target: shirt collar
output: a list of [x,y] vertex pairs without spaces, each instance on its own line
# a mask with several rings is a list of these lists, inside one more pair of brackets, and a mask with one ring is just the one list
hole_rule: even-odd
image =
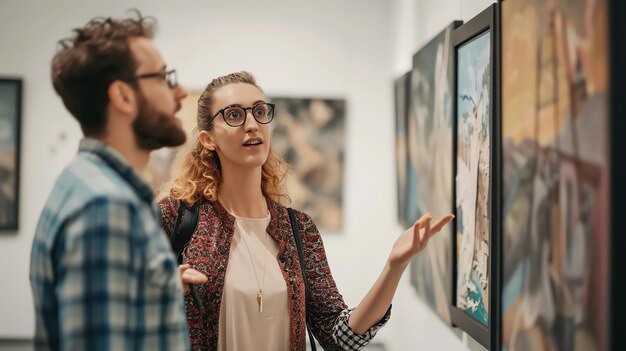
[[96,155],[100,158],[113,170],[117,173],[133,187],[140,198],[147,202],[151,203],[153,200],[153,192],[151,188],[140,176],[117,151],[107,144],[99,140],[91,138],[84,138],[80,141],[78,153],[88,153]]

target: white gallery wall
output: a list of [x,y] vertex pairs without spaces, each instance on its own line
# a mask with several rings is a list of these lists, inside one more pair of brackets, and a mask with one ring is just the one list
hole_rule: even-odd
[[[394,122],[392,93],[393,79],[411,68],[412,54],[453,19],[468,20],[492,2],[487,0],[254,0],[104,1],[57,0],[53,2],[32,0],[0,0],[0,76],[12,76],[24,79],[19,232],[0,232],[0,338],[31,338],[34,331],[34,319],[28,275],[30,248],[37,219],[55,179],[63,167],[75,154],[81,131],[52,89],[49,72],[56,41],[70,35],[70,31],[95,16],[124,16],[127,9],[138,8],[145,14],[157,17],[159,24],[156,43],[169,65],[177,69],[179,80],[190,90],[202,89],[212,77],[240,70],[250,70],[268,95],[343,98],[347,101],[347,113],[344,185],[344,227],[339,233],[323,233],[330,265],[339,288],[349,306],[356,306],[381,271],[393,242],[403,229],[396,223]],[[390,350],[466,350],[469,344],[465,335],[448,327],[418,299],[405,275],[394,301],[393,317],[376,339]]]

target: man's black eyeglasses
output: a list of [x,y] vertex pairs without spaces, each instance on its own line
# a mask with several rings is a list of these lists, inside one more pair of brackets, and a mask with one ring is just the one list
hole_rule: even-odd
[[166,71],[142,74],[134,77],[128,81],[135,81],[140,79],[159,78],[166,81],[169,87],[173,89],[178,86],[177,75],[176,70],[169,70],[171,71]]
[[271,122],[274,116],[275,104],[262,102],[250,107],[244,107],[237,105],[231,105],[219,110],[209,121],[210,124],[217,116],[221,114],[225,122],[232,127],[239,127],[245,123],[247,116],[247,110],[251,111],[254,118],[259,124],[267,124]]

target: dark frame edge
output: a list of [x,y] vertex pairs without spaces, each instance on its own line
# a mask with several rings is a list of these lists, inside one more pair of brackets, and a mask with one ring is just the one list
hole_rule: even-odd
[[502,280],[503,262],[502,258],[503,252],[503,219],[502,215],[503,201],[503,189],[502,184],[503,180],[502,113],[502,73],[501,69],[502,55],[502,46],[501,7],[500,3],[496,3],[493,14],[493,26],[495,30],[492,31],[493,45],[493,86],[495,98],[493,99],[494,127],[492,148],[493,152],[492,162],[496,165],[495,170],[494,193],[492,198],[495,209],[492,213],[494,218],[492,237],[494,240],[495,257],[491,260],[497,268],[496,272],[492,273],[493,284],[491,288],[492,299],[490,304],[492,324],[496,326],[491,331],[491,349],[500,350],[501,344],[502,322],[501,324]]
[[610,325],[609,330],[610,350],[626,350],[626,339],[620,336],[623,331],[623,316],[626,315],[624,299],[626,292],[623,274],[620,268],[626,267],[626,258],[624,254],[626,247],[626,239],[619,229],[623,225],[621,220],[626,217],[626,209],[622,201],[626,195],[626,187],[623,180],[626,179],[626,175],[621,154],[626,148],[623,132],[626,128],[626,122],[623,117],[626,116],[626,108],[623,101],[624,93],[623,83],[626,79],[626,70],[623,63],[626,62],[626,45],[623,38],[623,21],[626,16],[626,3],[622,0],[608,0],[609,69],[610,75],[609,101],[610,165],[610,226],[610,271],[609,275],[611,287],[609,291],[609,317]]

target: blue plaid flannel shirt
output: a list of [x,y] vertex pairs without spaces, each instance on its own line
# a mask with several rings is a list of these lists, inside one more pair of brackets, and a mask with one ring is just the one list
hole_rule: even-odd
[[86,138],[81,141],[78,155],[65,169],[58,179],[40,217],[32,247],[30,277],[36,312],[35,350],[189,350],[189,343],[182,288],[173,254],[159,223],[150,188],[112,148],[97,140]]

